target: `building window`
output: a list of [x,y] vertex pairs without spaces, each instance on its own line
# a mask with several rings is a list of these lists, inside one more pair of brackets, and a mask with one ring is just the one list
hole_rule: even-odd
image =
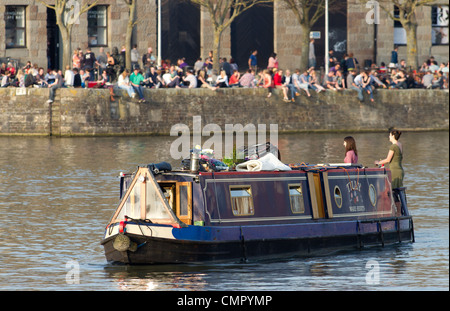
[[[407,44],[407,40],[406,31],[403,27],[402,24],[398,21],[394,20],[394,45],[405,45]],[[396,5],[394,8],[394,16],[395,18],[399,18],[400,14],[400,10]]]
[[289,192],[290,202],[292,213],[296,214],[305,212],[303,195],[302,191],[302,187],[300,183],[296,185],[289,185]]
[[88,38],[89,46],[94,47],[103,46],[107,46],[108,42],[107,41],[107,6],[100,5],[94,7],[88,11]]
[[449,6],[433,6],[432,9],[432,45],[449,45],[448,33],[449,27]]
[[24,48],[26,44],[26,6],[6,6],[5,15],[5,34],[6,48]]
[[254,215],[254,211],[252,194],[250,186],[230,186],[230,194],[231,198],[232,208],[233,215],[237,216]]

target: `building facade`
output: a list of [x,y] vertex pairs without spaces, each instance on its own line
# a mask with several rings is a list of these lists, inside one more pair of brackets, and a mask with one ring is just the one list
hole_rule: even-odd
[[[132,43],[137,44],[140,55],[146,53],[148,47],[152,47],[156,57],[158,44],[158,3],[161,3],[161,54],[163,59],[169,59],[173,62],[184,56],[188,63],[193,64],[198,57],[206,58],[213,45],[213,34],[211,22],[207,12],[188,2],[173,0],[137,1],[136,13],[137,25],[133,33]],[[223,33],[220,51],[222,57],[233,58],[242,70],[247,68],[247,60],[252,50],[258,49],[258,67],[267,67],[267,59],[272,52],[276,52],[281,68],[296,69],[299,65],[302,49],[300,43],[301,36],[308,35],[303,33],[293,13],[283,5],[282,1],[276,1],[271,5],[252,8],[241,16]],[[21,64],[31,61],[45,68],[60,68],[62,61],[62,46],[56,19],[55,12],[38,1],[20,0],[3,0],[0,5],[0,45],[0,62],[14,60]],[[384,10],[377,11],[379,20],[371,23],[371,11],[374,7],[369,4],[377,1],[367,1],[367,5],[359,0],[347,0],[345,4],[347,8],[344,13],[330,13],[330,47],[340,55],[351,51],[363,66],[372,62],[389,64],[390,55],[395,45],[399,45],[399,59],[406,58],[406,45],[405,36],[400,25],[392,20]],[[114,47],[121,48],[125,43],[125,37],[128,18],[128,8],[123,0],[99,0],[97,5],[88,12],[79,16],[73,29],[72,38],[72,49],[79,48],[85,50],[89,45],[95,54],[101,47],[110,52]],[[419,63],[425,60],[432,54],[438,62],[447,62],[449,57],[448,34],[448,2],[438,1],[433,5],[422,7],[417,10]],[[315,48],[319,66],[323,65],[325,52],[324,35],[324,19],[322,18],[312,29],[318,37]],[[67,18],[78,8],[84,0],[68,0]],[[51,4],[53,0],[43,0]]]

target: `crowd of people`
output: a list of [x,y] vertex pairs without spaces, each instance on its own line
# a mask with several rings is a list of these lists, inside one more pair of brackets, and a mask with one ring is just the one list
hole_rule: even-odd
[[88,47],[84,53],[80,48],[73,51],[72,66],[67,66],[64,71],[50,68],[46,73],[43,68],[29,61],[23,68],[16,68],[10,63],[0,65],[0,87],[35,87],[50,88],[49,103],[54,100],[55,90],[62,87],[77,88],[106,88],[110,90],[111,100],[114,101],[114,88],[126,90],[129,96],[145,103],[144,88],[207,88],[213,91],[222,88],[267,88],[267,97],[271,97],[273,89],[280,89],[286,102],[294,102],[296,97],[303,93],[310,98],[312,91],[319,93],[325,91],[338,91],[349,89],[357,91],[359,100],[363,102],[365,93],[374,101],[373,94],[376,88],[397,89],[422,88],[433,89],[448,89],[449,62],[438,65],[433,56],[424,62],[419,70],[409,70],[404,60],[398,61],[397,47],[392,51],[391,60],[388,66],[384,63],[359,70],[359,63],[352,53],[347,54],[339,61],[334,55],[334,51],[329,51],[329,73],[322,76],[320,71],[316,70],[314,62],[310,68],[292,70],[279,68],[277,56],[274,52],[267,61],[267,68],[257,68],[257,50],[251,53],[245,68],[239,68],[233,59],[220,58],[220,71],[214,71],[212,51],[204,61],[200,57],[194,64],[188,65],[183,58],[172,64],[169,59],[162,61],[161,66],[156,66],[156,59],[150,46],[147,51],[141,58],[135,44],[131,52],[131,69],[125,68],[125,46],[120,51],[115,47],[111,52],[106,52],[101,47],[97,56]]

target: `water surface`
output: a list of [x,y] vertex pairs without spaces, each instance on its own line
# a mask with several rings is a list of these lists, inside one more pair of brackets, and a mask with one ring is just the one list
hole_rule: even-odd
[[[120,171],[134,171],[137,166],[155,162],[166,161],[179,168],[180,163],[170,159],[169,150],[173,137],[49,138],[17,137],[0,137],[0,290],[243,290],[279,291],[292,290],[449,290],[449,132],[410,133],[402,134],[401,140],[404,146],[404,163],[409,209],[414,218],[416,243],[359,250],[318,257],[294,258],[288,260],[210,265],[170,265],[133,267],[107,264],[100,244],[104,228],[118,203],[118,175]],[[387,133],[304,134],[280,135],[279,142],[283,162],[288,163],[341,163],[344,157],[343,138],[348,134],[353,135],[357,142],[360,163],[371,167],[374,160],[386,157],[390,145]],[[369,284],[365,278],[370,269],[365,266],[370,260],[379,264],[379,284]],[[73,282],[72,275],[79,275],[77,282]]]

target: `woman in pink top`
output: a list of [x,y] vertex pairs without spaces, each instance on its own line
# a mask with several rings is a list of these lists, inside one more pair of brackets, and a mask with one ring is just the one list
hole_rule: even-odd
[[272,53],[268,61],[268,65],[267,69],[271,70],[275,68],[278,69],[278,64],[277,55],[276,53]]
[[344,163],[358,163],[358,157],[357,152],[356,143],[353,137],[349,136],[344,138],[344,144],[346,152]]

